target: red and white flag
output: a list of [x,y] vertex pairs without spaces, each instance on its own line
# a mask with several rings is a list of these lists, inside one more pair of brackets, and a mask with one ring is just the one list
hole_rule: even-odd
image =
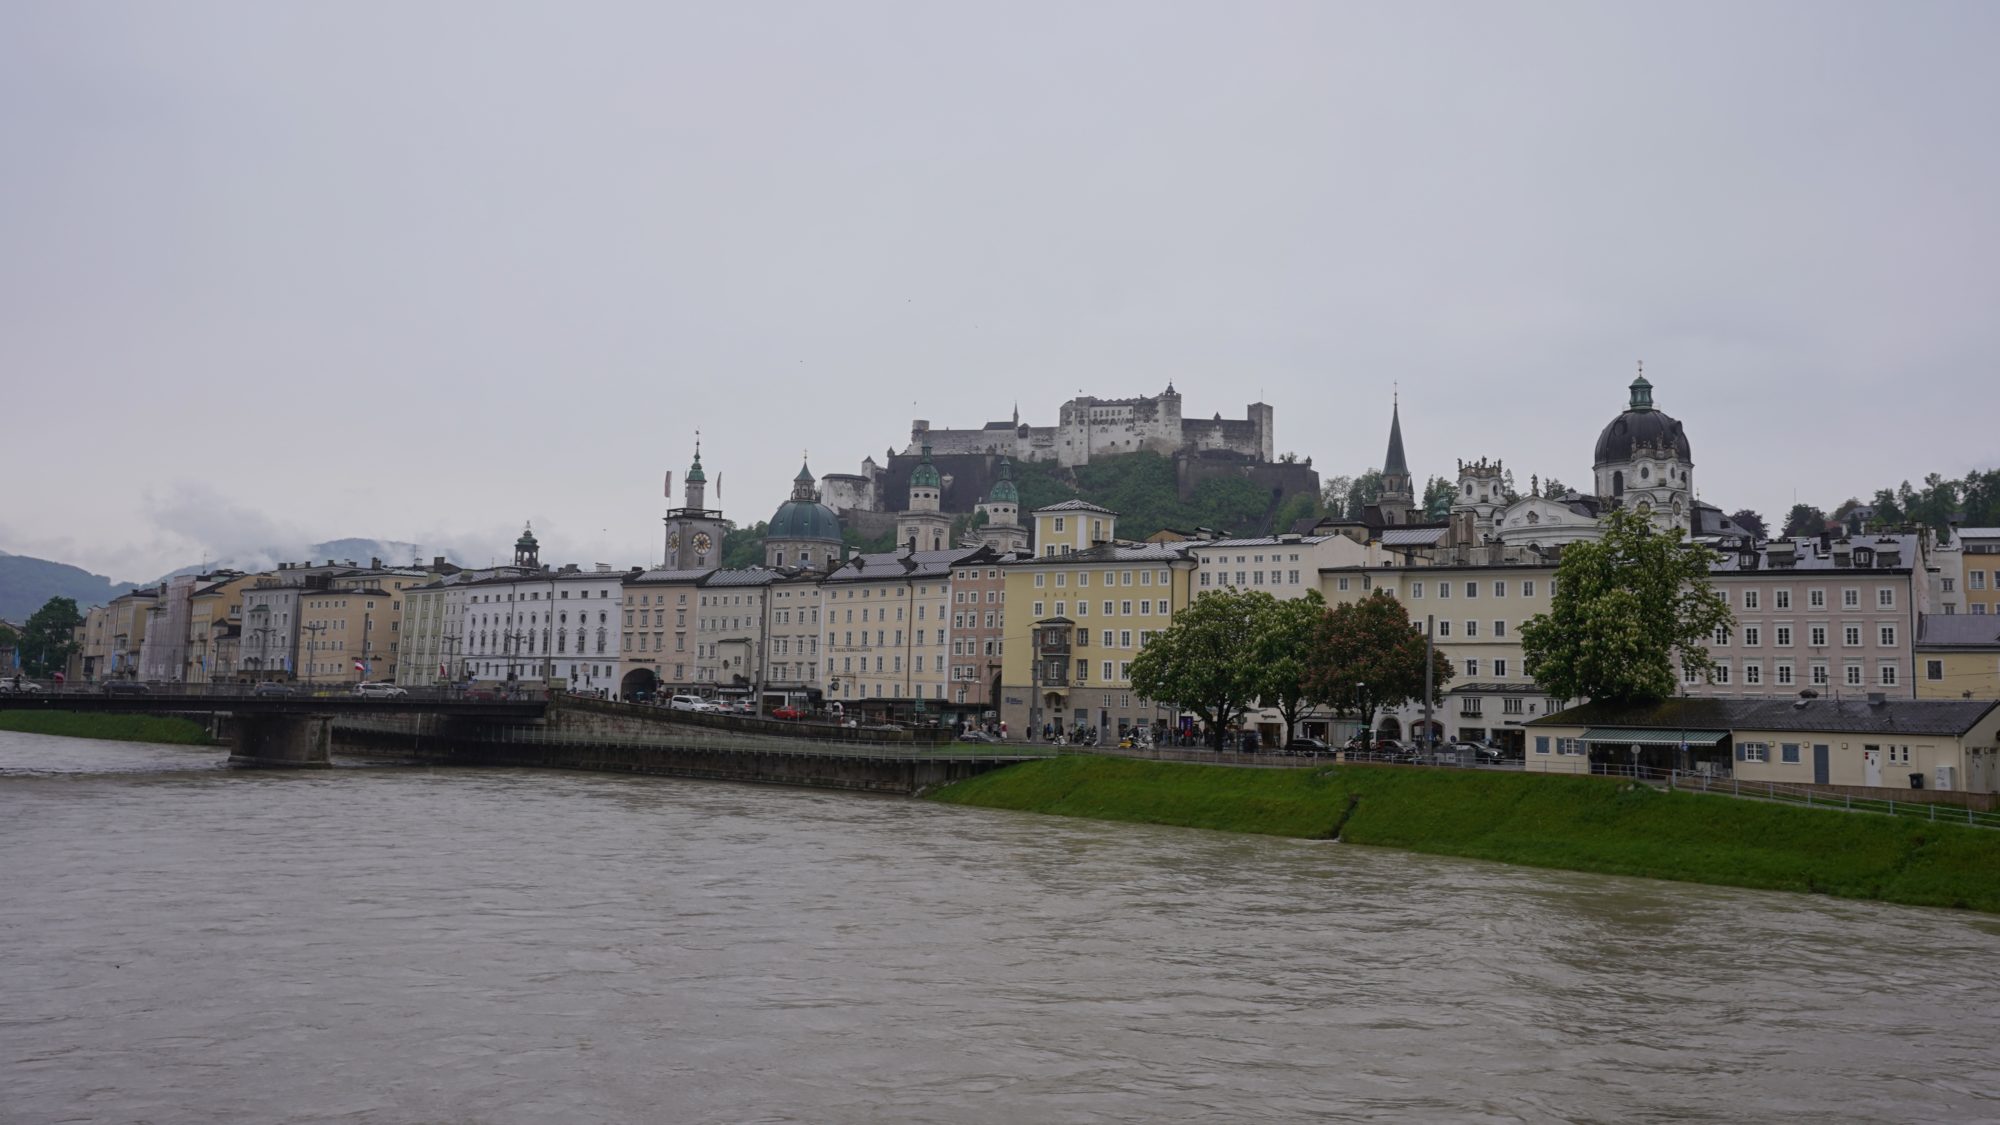
[[365,661],[360,658],[356,658],[354,662],[354,667],[356,671],[365,675],[367,671],[367,666]]

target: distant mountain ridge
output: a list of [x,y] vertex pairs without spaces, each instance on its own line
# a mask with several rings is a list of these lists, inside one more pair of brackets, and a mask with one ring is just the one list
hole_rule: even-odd
[[[290,551],[263,551],[180,568],[149,583],[120,583],[68,564],[0,551],[0,619],[20,623],[54,597],[73,597],[80,611],[102,604],[131,591],[153,585],[177,575],[233,569],[249,572],[273,569],[278,561],[348,562],[363,566],[378,558],[384,566],[407,566],[419,558],[416,544],[360,538],[344,538],[312,545],[301,558]],[[466,565],[458,553],[447,548],[441,552],[449,563]],[[421,564],[429,564],[436,554],[421,557]]]
[[0,618],[17,623],[24,621],[52,597],[69,597],[75,599],[80,609],[106,602],[139,587],[132,583],[115,583],[105,576],[91,573],[75,566],[32,557],[0,552]]

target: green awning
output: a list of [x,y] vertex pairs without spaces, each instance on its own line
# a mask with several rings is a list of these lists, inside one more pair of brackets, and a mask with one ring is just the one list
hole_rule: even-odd
[[1692,747],[1714,747],[1729,736],[1728,731],[1708,730],[1591,728],[1581,737],[1583,742],[1630,746],[1677,746],[1684,743]]

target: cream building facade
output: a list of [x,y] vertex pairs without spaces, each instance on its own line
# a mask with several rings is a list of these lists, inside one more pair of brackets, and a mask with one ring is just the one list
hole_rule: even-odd
[[1990,700],[1894,700],[1878,693],[1873,699],[1683,699],[1636,707],[1590,704],[1531,722],[1526,768],[1534,772],[1589,773],[1595,765],[1690,769],[1745,781],[1909,791],[1912,787],[1988,793],[2000,790],[2000,703]]
[[820,647],[826,699],[840,701],[849,712],[872,718],[925,721],[942,718],[950,675],[949,630],[953,569],[963,561],[986,554],[983,548],[956,548],[934,551],[903,551],[856,555],[820,582]]

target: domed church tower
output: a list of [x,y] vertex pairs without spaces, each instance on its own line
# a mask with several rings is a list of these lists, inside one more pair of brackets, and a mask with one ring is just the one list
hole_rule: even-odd
[[835,510],[822,502],[809,467],[802,462],[790,499],[780,505],[770,520],[764,543],[764,562],[767,567],[803,567],[826,573],[838,566],[842,547],[841,525]]
[[997,479],[987,500],[976,507],[986,518],[985,524],[974,529],[972,535],[981,543],[1003,553],[1027,549],[1028,541],[1027,529],[1019,524],[1019,493],[1011,474],[1011,460],[1002,458]]
[[922,462],[911,472],[908,489],[908,507],[898,515],[897,542],[916,551],[933,551],[947,549],[952,517],[941,510],[942,477],[931,461],[932,447],[927,441],[922,447]]
[[1689,528],[1692,508],[1691,449],[1682,424],[1653,405],[1651,384],[1643,377],[1643,368],[1630,386],[1629,407],[1603,428],[1595,448],[1596,493],[1605,500],[1647,517],[1656,529]]

